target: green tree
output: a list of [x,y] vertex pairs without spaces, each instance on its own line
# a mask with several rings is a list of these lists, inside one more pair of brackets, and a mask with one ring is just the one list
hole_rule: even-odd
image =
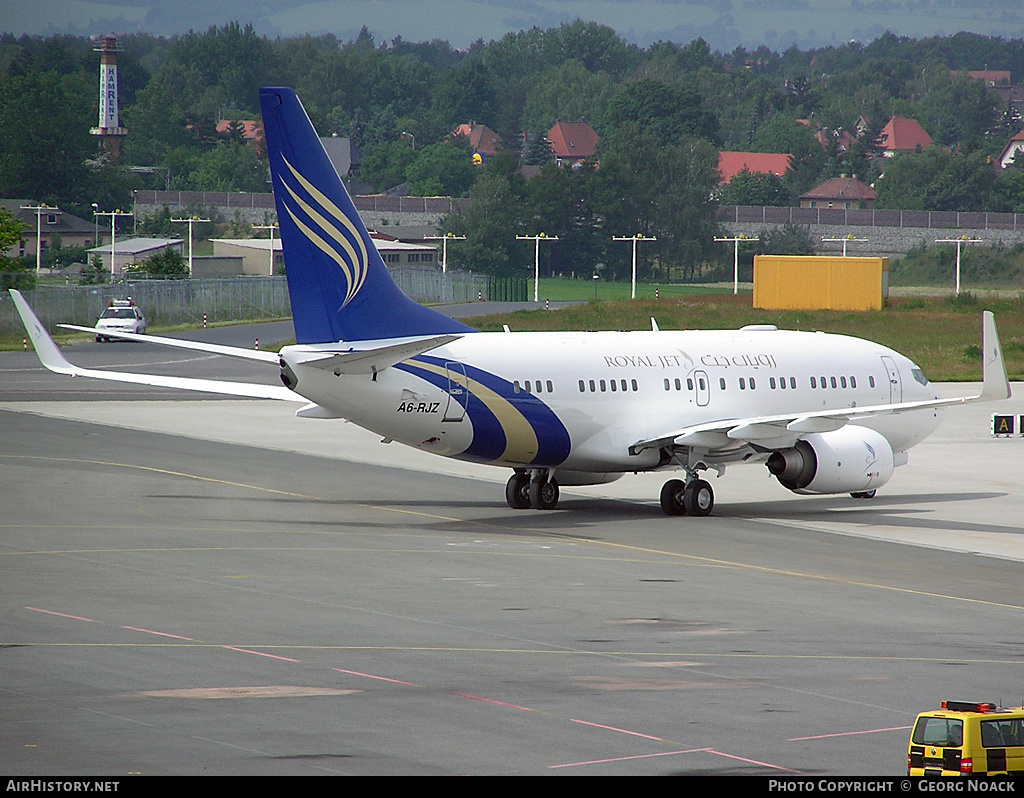
[[813,255],[815,250],[815,243],[808,227],[787,223],[779,227],[762,230],[758,235],[759,242],[756,247],[758,254],[797,255]]
[[596,120],[603,116],[610,101],[617,91],[612,78],[607,72],[589,72],[581,61],[573,59],[542,71],[529,85],[522,117],[521,127],[527,130],[547,131],[559,119],[573,121],[581,119]]
[[377,191],[384,191],[405,181],[408,168],[416,159],[416,153],[408,141],[401,138],[376,144],[364,157],[360,166],[360,179],[366,181]]
[[646,260],[655,256],[665,273],[681,268],[688,279],[695,279],[701,275],[704,264],[712,259],[713,238],[717,228],[714,217],[716,204],[712,197],[718,182],[717,153],[706,141],[686,137],[677,145],[663,146],[655,136],[635,125],[602,156],[601,167],[596,174],[596,210],[606,221],[609,234],[655,236],[658,240],[654,247],[646,247],[642,257]]
[[0,112],[0,196],[21,197],[63,206],[87,206],[89,176],[85,164],[86,159],[94,155],[97,145],[88,132],[95,120],[85,96],[92,97],[92,91],[72,76],[62,77],[51,71],[6,77]]
[[791,197],[783,179],[773,174],[759,172],[753,173],[746,169],[735,175],[722,189],[719,199],[723,205],[778,206],[790,205]]
[[708,110],[700,94],[691,87],[646,79],[642,79],[629,84],[609,103],[604,122],[605,134],[613,138],[619,136],[626,125],[635,125],[661,145],[677,144],[685,137],[692,136],[702,138],[713,143],[718,143],[720,139],[719,122],[713,113]]
[[460,263],[467,269],[503,276],[522,276],[521,262],[516,259],[516,234],[520,232],[521,198],[514,193],[511,180],[505,175],[485,170],[469,191],[469,201],[444,219],[441,227],[457,235],[466,235],[466,240],[457,248]]
[[245,143],[229,142],[220,145],[199,157],[194,170],[187,179],[192,189],[197,191],[252,192],[264,192],[268,190],[268,168],[266,162],[259,157],[254,147]]
[[449,196],[460,197],[465,196],[477,176],[478,169],[474,166],[468,146],[462,142],[448,140],[425,147],[416,153],[415,160],[406,168],[406,176],[410,183],[410,194],[417,196]]
[[980,151],[969,153],[952,153],[942,147],[931,147],[921,152],[900,154],[892,158],[881,177],[875,183],[877,208],[890,209],[952,211],[981,211],[993,209],[998,202],[993,192],[995,176],[984,153]]
[[20,290],[29,290],[35,286],[35,276],[34,265],[30,270],[22,259],[7,257],[6,252],[21,241],[24,228],[24,224],[15,218],[12,213],[0,207],[0,289],[5,291],[10,288],[16,288]]
[[108,274],[104,266],[102,259],[99,255],[93,255],[90,259],[86,267],[82,272],[80,276],[80,283],[83,285],[92,285],[103,284],[108,281]]
[[189,277],[188,264],[184,257],[176,249],[166,248],[157,254],[136,265],[127,267],[126,271],[153,277],[176,278]]

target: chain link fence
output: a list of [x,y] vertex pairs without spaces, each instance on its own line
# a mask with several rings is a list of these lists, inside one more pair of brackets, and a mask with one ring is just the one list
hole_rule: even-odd
[[[59,323],[93,326],[103,309],[114,299],[133,299],[143,311],[150,325],[202,324],[204,318],[209,322],[260,320],[290,317],[291,311],[285,276],[190,279],[186,280],[133,280],[110,284],[90,285],[39,286],[25,293],[26,298],[46,328],[52,330]],[[490,281],[486,275],[459,272],[441,273],[429,268],[417,269],[394,269],[390,273],[404,293],[417,301],[443,304],[467,302],[490,298]],[[8,293],[4,291],[0,297],[0,336],[23,335],[24,330]]]

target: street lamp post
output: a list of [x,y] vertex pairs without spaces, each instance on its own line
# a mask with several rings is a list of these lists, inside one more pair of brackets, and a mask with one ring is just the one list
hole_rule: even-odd
[[169,221],[176,223],[184,223],[188,224],[189,247],[188,250],[188,266],[189,276],[191,279],[193,272],[193,225],[199,223],[207,223],[211,220],[200,218],[196,215],[188,218],[173,218]]
[[58,207],[48,206],[45,202],[37,205],[20,206],[21,209],[30,210],[34,211],[37,216],[37,230],[36,251],[37,268],[36,272],[37,280],[41,272],[41,255],[42,251],[41,234],[41,218],[44,212],[49,213],[61,213]]
[[94,217],[109,216],[111,221],[111,247],[110,272],[112,277],[115,272],[115,267],[116,221],[117,216],[134,216],[133,213],[117,211],[104,212],[94,211]]
[[714,242],[730,242],[734,243],[734,295],[738,295],[738,249],[741,242],[755,242],[759,241],[759,237],[749,237],[744,234],[734,237],[715,237]]
[[[258,230],[268,230],[270,237],[270,252],[269,275],[273,277],[274,271],[274,231],[279,228],[277,224],[255,225],[254,223],[251,228]],[[191,248],[191,226],[190,228],[190,250]],[[191,274],[191,261],[190,263],[190,276]]]
[[466,240],[466,236],[462,235],[461,236],[450,233],[448,233],[442,236],[427,236],[424,240],[442,240],[442,273],[446,274],[447,254],[447,245],[449,241],[462,240]]
[[966,234],[958,238],[948,239],[935,239],[936,243],[956,243],[956,264],[955,287],[955,295],[959,296],[960,291],[961,259],[961,245],[968,243],[981,243],[982,239],[976,239],[968,238]]
[[539,302],[539,244],[541,240],[550,241],[556,241],[560,239],[556,236],[548,236],[543,232],[531,236],[527,235],[523,236],[519,235],[515,236],[517,240],[534,240],[535,244],[535,279],[534,302]]
[[848,242],[865,242],[869,240],[865,238],[856,238],[852,234],[839,238],[822,238],[821,242],[842,242],[842,257],[847,257],[847,246]]
[[612,241],[632,241],[632,280],[631,299],[636,299],[636,294],[637,256],[637,245],[638,241],[657,241],[656,237],[651,236],[647,237],[640,233],[626,237],[613,237]]

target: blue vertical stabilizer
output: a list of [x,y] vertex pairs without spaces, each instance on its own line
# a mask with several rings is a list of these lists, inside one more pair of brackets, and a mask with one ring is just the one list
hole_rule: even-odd
[[393,281],[295,93],[289,88],[260,88],[260,101],[297,343],[301,344],[369,340],[399,337],[474,332],[473,329],[422,306],[405,296]]

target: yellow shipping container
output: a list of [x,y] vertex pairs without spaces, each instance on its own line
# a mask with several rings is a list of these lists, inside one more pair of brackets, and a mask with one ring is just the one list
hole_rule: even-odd
[[884,299],[888,293],[888,258],[869,257],[802,256],[786,255],[757,255],[754,259],[754,280],[753,307],[761,309],[787,309],[880,310]]

